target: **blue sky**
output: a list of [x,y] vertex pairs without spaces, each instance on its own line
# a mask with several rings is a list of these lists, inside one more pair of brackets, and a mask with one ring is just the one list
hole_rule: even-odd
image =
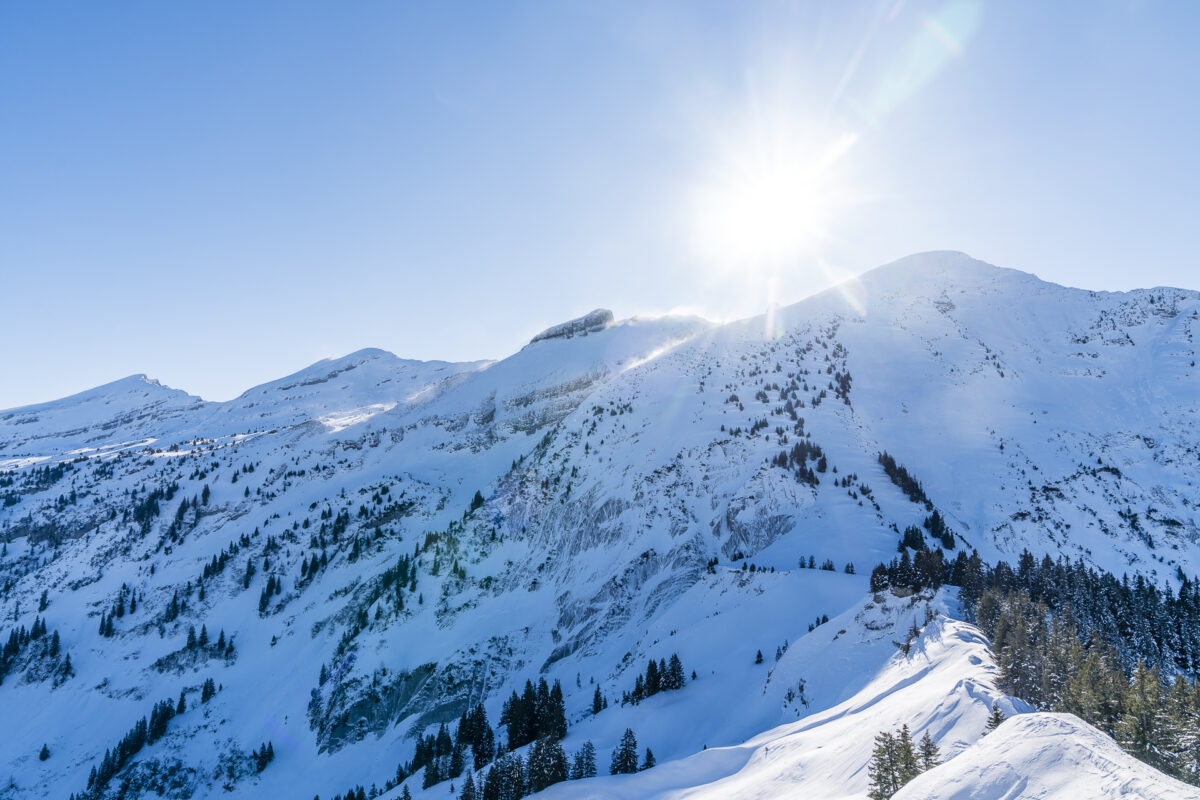
[[[1193,47],[1200,6],[1182,3],[834,2],[194,3],[33,3],[0,0],[0,294],[8,343],[0,408],[45,400],[140,371],[210,399],[224,399],[325,357],[375,345],[414,359],[504,357],[545,326],[601,306],[623,316],[685,310],[724,320],[800,299],[836,280],[923,249],[955,249],[1061,283],[1097,289],[1166,285],[1200,288],[1195,263],[1200,184],[1200,48]],[[803,175],[800,194],[780,179]]]

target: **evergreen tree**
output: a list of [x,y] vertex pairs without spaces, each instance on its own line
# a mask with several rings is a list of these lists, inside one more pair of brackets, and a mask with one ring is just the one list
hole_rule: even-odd
[[595,777],[597,773],[596,752],[593,742],[589,740],[584,742],[576,755],[572,769],[571,778],[576,779]]
[[876,735],[875,742],[868,768],[869,787],[868,796],[872,800],[887,800],[902,786],[895,738],[891,732],[883,731]]
[[508,757],[506,774],[501,784],[501,800],[518,800],[526,795],[527,789],[527,775],[526,766],[520,755],[514,754]]
[[669,660],[667,670],[667,688],[674,690],[683,689],[686,680],[684,670],[680,659],[677,653],[673,653]]
[[471,772],[468,771],[467,776],[459,796],[459,800],[477,800],[476,787]]
[[646,696],[651,696],[658,693],[661,689],[660,673],[658,667],[654,659],[650,659],[646,670],[644,683]]
[[883,731],[876,735],[872,756],[868,764],[869,796],[872,800],[885,800],[923,771],[937,765],[939,758],[938,750],[927,730],[919,745],[915,748],[907,725],[903,725],[900,730],[895,732]]
[[1163,741],[1163,735],[1170,729],[1170,721],[1167,715],[1163,683],[1157,668],[1149,667],[1142,661],[1138,661],[1124,705],[1124,711],[1117,725],[1115,738],[1122,747],[1140,759],[1157,766],[1164,763],[1163,752],[1171,746],[1169,742]]
[[426,764],[422,782],[422,788],[427,789],[437,784],[440,780],[436,759],[435,759]]
[[564,695],[560,682],[556,680],[549,694],[549,698],[545,709],[544,734],[556,742],[566,737],[568,727],[566,719]]
[[1167,690],[1165,699],[1167,723],[1163,736],[1169,743],[1162,754],[1163,770],[1194,783],[1197,776],[1197,764],[1196,756],[1200,754],[1200,716],[1196,701],[1196,684],[1178,675]]
[[995,730],[1007,719],[997,704],[993,704],[991,714],[990,714],[985,727],[985,735]]
[[656,764],[656,760],[651,749],[647,746],[641,768],[641,770],[647,770],[653,768]]
[[917,754],[918,762],[920,771],[926,771],[936,766],[940,763],[940,754],[939,749],[933,740],[928,730],[926,730],[918,745]]
[[568,779],[568,771],[566,757],[559,742],[549,737],[543,737],[536,741],[531,749],[527,767],[527,784],[530,792],[538,792],[553,784]]
[[500,784],[501,768],[498,762],[489,767],[483,777],[481,784],[481,793],[483,800],[499,800],[500,796]]
[[627,728],[624,733],[618,746],[613,751],[609,774],[631,774],[638,771],[638,747],[636,737],[632,729]]
[[908,726],[904,724],[895,739],[896,745],[896,762],[901,785],[905,784],[917,775],[920,771],[914,746]]
[[50,752],[47,745],[43,744],[38,756],[40,761],[46,761],[50,756]]

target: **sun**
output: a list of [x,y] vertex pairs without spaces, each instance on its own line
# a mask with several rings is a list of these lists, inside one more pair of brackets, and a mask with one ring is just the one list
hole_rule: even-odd
[[840,164],[857,139],[853,134],[819,137],[803,134],[794,125],[776,129],[753,130],[721,147],[708,174],[695,187],[691,201],[691,235],[697,255],[720,269],[757,272],[779,270],[807,256],[816,254],[829,239],[835,218],[849,202],[850,193],[841,176]]

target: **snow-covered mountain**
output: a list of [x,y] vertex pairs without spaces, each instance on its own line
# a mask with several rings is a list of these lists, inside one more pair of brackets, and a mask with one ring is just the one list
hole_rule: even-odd
[[[1067,772],[1094,776],[1094,796],[1116,796],[1123,784],[1150,798],[1200,795],[1094,740],[1102,735],[1073,718],[1021,713],[981,739],[993,701],[1012,713],[1030,710],[997,690],[985,639],[962,619],[953,596],[869,596],[869,568],[896,556],[899,533],[938,509],[959,549],[1010,562],[1025,548],[1167,583],[1200,571],[1198,292],[1170,288],[1107,294],[1066,288],[952,253],[927,253],[892,263],[838,288],[756,318],[720,326],[695,318],[617,319],[603,310],[551,328],[499,362],[411,362],[374,349],[319,364],[216,404],[135,376],[54,402],[0,412],[0,617],[13,629],[44,619],[62,652],[21,647],[1,684],[0,797],[66,796],[87,789],[89,772],[159,700],[187,706],[107,784],[107,792],[329,798],[355,784],[383,787],[413,755],[418,738],[481,704],[494,725],[509,694],[538,679],[561,682],[569,727],[565,748],[593,740],[605,761],[627,727],[659,758],[648,772],[556,784],[548,797],[688,797],[865,796],[871,736],[902,724],[931,733],[949,760],[905,787],[902,797],[1051,797]],[[622,706],[647,662],[677,654],[689,676],[685,688]],[[919,502],[887,476],[878,456],[886,451],[922,486]],[[990,776],[989,793],[968,795],[1002,760],[1014,775],[1040,771],[1025,787]],[[422,790],[419,773],[387,793],[450,797],[450,781]],[[915,620],[925,631],[906,655],[892,645]],[[259,771],[250,752],[269,740],[275,760]],[[188,630],[204,628],[209,644],[188,645]],[[610,706],[593,715],[597,687]]]

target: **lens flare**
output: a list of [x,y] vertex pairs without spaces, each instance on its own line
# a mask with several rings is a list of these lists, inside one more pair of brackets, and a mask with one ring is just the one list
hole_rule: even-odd
[[816,250],[829,237],[831,224],[837,213],[849,203],[849,192],[839,182],[837,165],[853,147],[858,137],[850,133],[822,140],[793,131],[754,131],[732,146],[695,193],[692,210],[694,247],[700,256],[727,269],[750,270],[779,267]]

